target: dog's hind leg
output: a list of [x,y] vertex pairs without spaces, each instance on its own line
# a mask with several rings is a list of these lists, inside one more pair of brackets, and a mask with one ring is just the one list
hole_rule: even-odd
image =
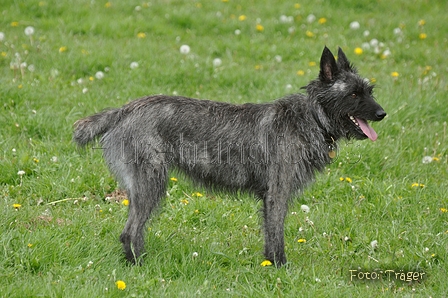
[[125,253],[126,259],[133,264],[141,264],[140,256],[142,255],[144,248],[144,232],[145,224],[151,214],[158,205],[165,192],[166,183],[168,170],[166,166],[162,165],[155,165],[143,163],[141,164],[132,164],[132,176],[133,180],[131,186],[128,191],[129,202],[130,200],[128,218],[125,227],[120,237]]

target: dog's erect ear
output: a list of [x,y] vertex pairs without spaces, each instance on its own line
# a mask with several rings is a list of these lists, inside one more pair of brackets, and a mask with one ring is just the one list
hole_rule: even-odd
[[339,69],[347,71],[351,71],[352,69],[352,68],[349,61],[348,60],[345,54],[339,46],[338,53],[338,57],[337,64],[339,68]]
[[329,83],[333,81],[334,81],[338,71],[338,67],[336,63],[336,61],[333,55],[329,49],[325,46],[325,47],[322,54],[320,62],[320,68],[319,79],[324,82]]

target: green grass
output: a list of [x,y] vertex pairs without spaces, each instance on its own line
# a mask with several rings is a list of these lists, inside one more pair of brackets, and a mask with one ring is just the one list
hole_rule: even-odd
[[[222,296],[265,297],[329,296],[352,297],[392,296],[394,292],[404,296],[440,297],[447,295],[448,199],[448,164],[446,51],[448,47],[446,15],[447,1],[316,1],[300,2],[299,8],[289,1],[111,1],[109,6],[105,1],[1,0],[0,32],[5,33],[0,45],[0,257],[1,297],[97,297],[108,296],[161,297]],[[265,102],[299,90],[318,74],[318,60],[325,44],[334,52],[340,45],[363,76],[377,81],[376,98],[388,113],[387,119],[374,125],[379,135],[378,141],[342,143],[338,158],[292,206],[286,224],[286,250],[289,263],[283,268],[261,267],[263,243],[259,215],[260,203],[244,194],[234,196],[213,193],[192,185],[185,177],[172,173],[179,181],[170,181],[169,194],[159,213],[150,222],[146,240],[147,253],[143,267],[130,267],[124,262],[118,237],[126,220],[127,206],[104,198],[119,187],[107,169],[98,150],[78,151],[71,141],[72,125],[76,120],[107,107],[117,107],[143,95],[163,93],[233,102]],[[368,271],[388,269],[425,272],[426,277],[422,282],[406,283],[385,280],[370,282],[350,280],[350,268]],[[356,56],[353,49],[375,38],[384,44],[379,54],[371,48]],[[191,52],[184,56],[178,51],[182,44],[190,45]],[[281,23],[280,15],[294,16],[292,23]],[[122,292],[114,284],[122,279],[128,287]],[[33,26],[35,31],[31,38],[24,33],[26,26]],[[348,24],[357,20],[361,28],[352,31]],[[311,211],[305,215],[300,209],[301,204],[309,205]],[[212,67],[215,57],[222,60],[221,67]],[[421,163],[424,156],[435,157],[431,163]],[[94,78],[98,70],[104,73],[104,79]],[[256,31],[257,18],[265,30]],[[380,56],[388,48],[391,54],[384,59]],[[306,20],[310,14],[317,16],[313,23]],[[379,241],[376,250],[370,246],[373,240]],[[138,62],[138,68],[130,69],[130,62]],[[352,182],[340,181],[340,177],[350,177]],[[191,196],[198,191],[204,196]],[[22,205],[17,211],[12,204]],[[412,187],[414,182],[425,186]]]

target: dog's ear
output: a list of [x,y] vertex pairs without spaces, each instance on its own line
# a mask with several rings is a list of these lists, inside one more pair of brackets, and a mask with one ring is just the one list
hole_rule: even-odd
[[352,69],[351,65],[345,54],[339,46],[338,53],[338,57],[337,64],[340,70],[349,71],[353,70]]
[[338,71],[338,67],[335,60],[334,56],[329,49],[325,46],[325,47],[322,54],[320,62],[320,68],[319,79],[324,82],[329,83],[333,81],[334,81]]

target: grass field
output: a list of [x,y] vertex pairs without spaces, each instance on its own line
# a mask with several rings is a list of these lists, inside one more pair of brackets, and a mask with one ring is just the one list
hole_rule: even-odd
[[[405,297],[446,297],[448,269],[448,139],[447,68],[448,30],[446,1],[261,1],[184,1],[14,0],[0,0],[0,259],[1,297],[224,297],[367,297],[399,295]],[[339,45],[362,74],[377,85],[375,96],[389,115],[381,122],[373,124],[379,136],[375,144],[369,141],[342,143],[337,160],[291,206],[286,225],[286,251],[289,263],[281,269],[261,266],[263,245],[259,214],[261,204],[244,193],[234,196],[212,192],[192,185],[186,177],[172,172],[166,202],[148,226],[145,263],[142,267],[126,266],[118,238],[126,220],[127,210],[117,184],[106,168],[99,150],[78,151],[71,141],[72,125],[76,120],[108,107],[117,107],[139,96],[164,93],[236,103],[268,101],[295,92],[317,76],[320,55],[325,44],[335,53]],[[424,280],[402,282],[400,272],[424,273]],[[301,205],[309,205],[310,213],[302,213]],[[378,280],[366,280],[368,272]]]

